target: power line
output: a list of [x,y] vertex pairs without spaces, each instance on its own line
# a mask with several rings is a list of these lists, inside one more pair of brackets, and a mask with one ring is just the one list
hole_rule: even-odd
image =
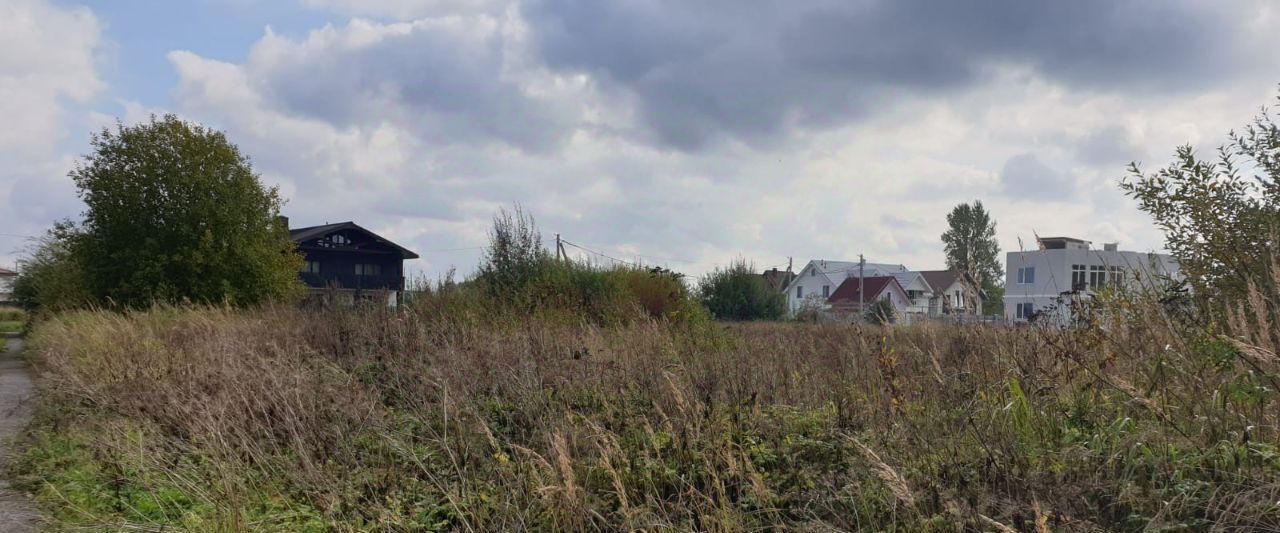
[[620,259],[595,250],[589,249],[569,241],[561,239],[561,242],[587,252],[607,258],[620,263],[630,264],[639,268],[643,268],[643,265],[635,262]]
[[[715,264],[711,262],[695,261],[683,259],[645,254],[626,254],[613,252],[618,255],[632,255],[643,260],[646,259],[652,259],[671,262],[675,262],[696,265],[702,265]],[[589,246],[600,250],[611,251],[599,246],[588,243],[581,245],[574,245],[580,248],[583,246]],[[593,251],[593,253],[607,257],[611,257],[605,254]]]

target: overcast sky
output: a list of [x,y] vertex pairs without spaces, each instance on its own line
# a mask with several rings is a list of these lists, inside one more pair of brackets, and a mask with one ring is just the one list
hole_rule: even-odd
[[415,269],[433,277],[451,267],[472,272],[494,211],[517,201],[536,216],[546,238],[555,234],[618,258],[662,264],[696,275],[738,256],[765,267],[816,258],[902,263],[914,269],[941,268],[945,214],[956,203],[981,199],[994,214],[1004,251],[1034,242],[1034,234],[1073,236],[1145,251],[1162,248],[1162,236],[1115,186],[1130,160],[1153,168],[1168,162],[1176,144],[1192,143],[1207,153],[1276,96],[1280,76],[1280,4],[1266,0],[1149,0],[1045,2],[1014,0],[283,0],[103,1],[0,0],[0,265],[12,265],[26,235],[40,234],[56,218],[77,216],[83,208],[66,173],[86,151],[89,131],[167,111],[222,130],[249,155],[265,183],[281,187],[294,226],[351,220],[421,253]]

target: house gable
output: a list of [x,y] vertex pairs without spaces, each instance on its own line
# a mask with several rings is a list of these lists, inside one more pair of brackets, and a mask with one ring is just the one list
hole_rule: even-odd
[[403,259],[418,259],[418,254],[352,222],[345,222],[318,226],[290,229],[290,237],[301,250],[326,250],[394,254]]

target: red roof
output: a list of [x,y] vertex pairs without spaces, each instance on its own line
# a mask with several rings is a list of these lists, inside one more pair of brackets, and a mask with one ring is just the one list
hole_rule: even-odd
[[[859,303],[859,277],[849,277],[828,297],[827,302],[832,304],[839,303]],[[868,304],[892,285],[896,285],[902,290],[900,285],[893,276],[882,276],[880,277],[868,277],[862,278],[862,284],[867,297],[861,300]]]

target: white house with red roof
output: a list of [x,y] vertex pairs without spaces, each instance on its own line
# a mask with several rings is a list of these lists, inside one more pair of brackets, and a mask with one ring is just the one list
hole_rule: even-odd
[[785,292],[787,296],[789,312],[794,315],[804,308],[824,310],[829,307],[827,301],[832,295],[846,280],[871,277],[893,276],[910,272],[905,266],[900,264],[864,263],[853,261],[837,261],[817,259],[808,262],[797,274],[786,287]]
[[908,313],[912,303],[912,299],[900,284],[896,276],[877,276],[860,278],[855,277],[846,279],[827,300],[829,310],[832,314],[861,316],[866,309],[876,301],[883,300],[890,302],[898,316],[910,320]]

